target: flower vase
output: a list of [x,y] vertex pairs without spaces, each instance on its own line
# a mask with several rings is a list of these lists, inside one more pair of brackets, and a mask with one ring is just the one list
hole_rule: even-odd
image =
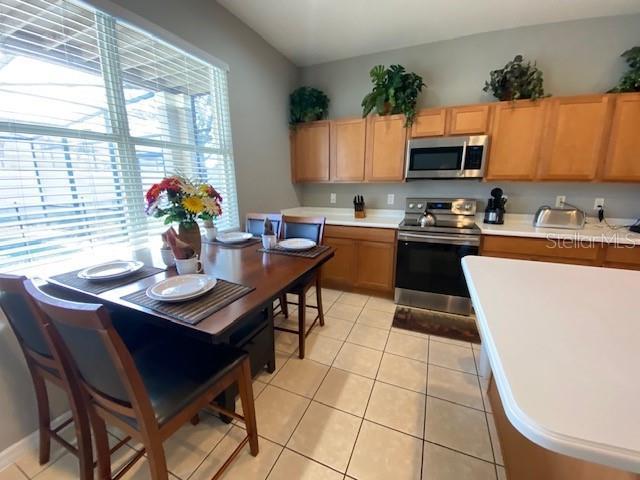
[[201,252],[201,245],[202,241],[201,236],[200,229],[197,223],[193,222],[194,223],[179,223],[178,238],[191,246],[199,257]]

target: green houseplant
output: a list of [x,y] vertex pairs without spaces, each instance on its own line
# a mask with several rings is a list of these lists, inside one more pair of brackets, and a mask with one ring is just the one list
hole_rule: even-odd
[[398,114],[403,113],[406,118],[405,126],[411,126],[416,114],[416,104],[418,95],[426,85],[423,81],[422,77],[414,73],[408,73],[402,65],[391,65],[388,69],[383,65],[377,65],[371,69],[369,73],[373,86],[372,91],[365,96],[362,102],[363,112],[363,118],[374,110],[380,115]]
[[315,88],[304,86],[293,91],[290,95],[290,113],[289,124],[294,128],[296,124],[323,119],[327,117],[328,111],[329,99],[324,92]]
[[621,78],[617,86],[609,91],[611,93],[638,92],[640,91],[640,46],[636,46],[627,50],[620,55],[624,58],[629,67],[629,69]]
[[516,55],[513,60],[508,62],[503,68],[491,71],[489,81],[485,82],[483,91],[492,93],[492,95],[501,101],[513,101],[521,99],[528,99],[535,100],[545,96],[543,85],[543,76],[542,71],[537,68],[536,63],[525,62],[522,55]]

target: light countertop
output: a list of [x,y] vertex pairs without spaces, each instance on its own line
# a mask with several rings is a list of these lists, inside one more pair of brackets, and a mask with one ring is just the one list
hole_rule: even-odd
[[[537,228],[533,226],[533,215],[519,214],[506,214],[504,225],[492,225],[483,223],[483,213],[477,213],[476,222],[483,235],[515,236],[536,238],[563,239],[615,244],[640,245],[640,234],[631,233],[627,228],[612,229],[603,223],[597,223],[597,220],[590,217],[584,229],[580,230],[545,228]],[[327,225],[334,225],[385,228],[397,229],[404,216],[403,210],[367,209],[367,217],[363,219],[356,219],[352,208],[312,207],[297,207],[282,210],[283,214],[302,216],[325,216]],[[608,220],[610,225],[630,225],[637,220],[612,218]]]
[[327,225],[355,226],[362,227],[397,229],[404,216],[404,212],[400,210],[368,209],[366,211],[367,218],[359,219],[354,218],[354,212],[352,208],[301,207],[283,209],[281,213],[290,215],[301,216],[325,216]]
[[[612,229],[603,223],[598,223],[597,219],[589,217],[584,229],[576,230],[549,228],[537,228],[533,226],[533,215],[515,214],[506,214],[503,225],[483,224],[483,214],[478,214],[475,220],[483,235],[517,236],[522,237],[560,239],[568,239],[601,243],[640,245],[640,234],[631,233],[627,228]],[[607,220],[611,226],[619,225],[631,225],[637,220],[612,218]]]
[[476,313],[478,327],[507,417],[516,429],[536,444],[553,451],[640,474],[640,437],[637,432],[640,421],[640,383],[638,379],[640,324],[637,296],[640,272],[636,271],[472,256],[467,256],[462,263]]

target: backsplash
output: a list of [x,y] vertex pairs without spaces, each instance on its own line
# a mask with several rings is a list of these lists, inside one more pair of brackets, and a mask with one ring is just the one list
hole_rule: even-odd
[[[605,198],[605,214],[611,218],[640,218],[640,186],[636,184],[620,184],[606,183],[590,184],[523,182],[507,182],[493,183],[470,180],[428,180],[403,183],[377,184],[311,184],[302,186],[300,190],[301,204],[305,206],[332,207],[352,207],[354,195],[359,194],[364,196],[368,208],[390,209],[402,209],[407,196],[441,197],[445,198],[458,197],[467,197],[479,200],[479,208],[483,210],[491,189],[497,186],[503,189],[508,199],[506,207],[508,213],[534,214],[540,205],[554,205],[557,195],[566,195],[566,201],[584,209],[590,217],[595,215],[593,208],[595,198]],[[394,205],[386,204],[389,193],[394,195]],[[336,204],[330,204],[330,193],[336,193]]]

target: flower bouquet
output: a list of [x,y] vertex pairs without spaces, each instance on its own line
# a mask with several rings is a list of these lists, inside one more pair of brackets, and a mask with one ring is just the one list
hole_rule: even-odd
[[201,248],[200,230],[197,221],[199,219],[204,221],[206,227],[213,227],[213,220],[222,214],[221,202],[222,198],[215,188],[209,184],[196,182],[181,176],[174,175],[163,179],[160,183],[153,184],[146,193],[146,213],[151,216],[164,219],[164,224],[179,223],[178,237],[183,241],[191,245],[199,255]]

